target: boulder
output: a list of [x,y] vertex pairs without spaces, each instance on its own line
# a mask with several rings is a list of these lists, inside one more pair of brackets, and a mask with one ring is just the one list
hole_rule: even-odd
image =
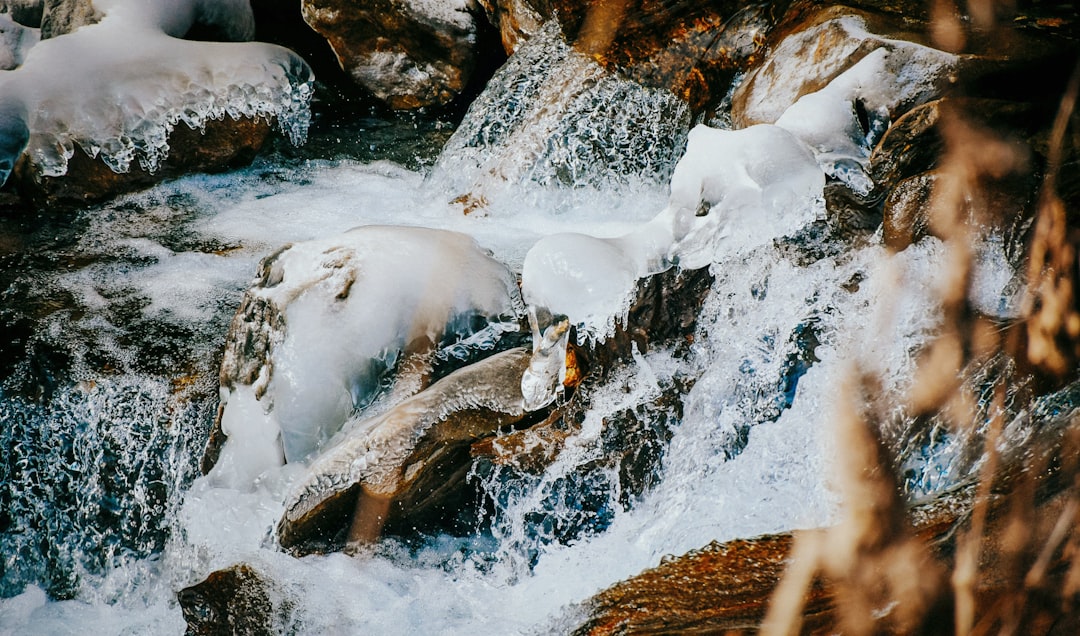
[[490,354],[502,342],[504,334],[518,331],[521,303],[514,275],[470,237],[454,232],[415,227],[363,226],[337,236],[287,246],[263,260],[254,283],[244,295],[227,337],[220,375],[222,402],[202,467],[214,480],[239,488],[248,487],[261,472],[284,462],[301,462],[320,450],[353,413],[377,406],[383,409],[427,386],[434,378],[439,357],[451,368],[478,351]]
[[216,636],[226,634],[268,634],[277,632],[285,622],[291,611],[291,604],[274,582],[256,568],[246,563],[241,563],[212,573],[201,582],[178,591],[177,596],[187,626],[186,635],[191,636]]
[[413,526],[414,516],[431,509],[449,508],[451,515],[457,508],[446,500],[462,483],[470,467],[469,444],[525,418],[519,380],[529,360],[528,350],[519,348],[494,355],[451,374],[381,415],[350,422],[338,442],[312,462],[306,474],[288,496],[276,533],[279,544],[297,554],[337,547],[346,532],[349,547],[354,550],[380,537],[386,523]]
[[[909,111],[888,129],[870,157],[870,173],[880,190],[886,192],[883,214],[883,240],[892,250],[901,250],[927,235],[946,236],[933,228],[934,187],[960,187],[960,215],[981,232],[1003,233],[1010,242],[1023,243],[1025,229],[1033,214],[1048,151],[1048,136],[1055,109],[1044,103],[1022,103],[992,99],[942,98]],[[1005,153],[1002,166],[979,165],[979,158],[964,154],[975,145],[981,145],[983,157],[993,157],[995,153]],[[969,166],[964,178],[942,179],[951,168],[948,161]]]
[[[109,19],[45,40],[31,48],[22,65],[0,78],[0,174],[21,153],[18,183],[8,188],[42,204],[80,203],[100,199],[182,171],[229,168],[251,158],[264,139],[271,121],[296,144],[306,137],[313,79],[310,68],[299,56],[281,47],[253,42],[198,42],[180,39],[198,24],[211,24],[227,39],[244,39],[253,33],[254,21],[246,0],[222,2],[147,0],[120,0],[107,5]],[[67,173],[70,159],[79,169],[71,188],[50,181]],[[117,49],[112,42],[123,39],[130,45]],[[121,176],[106,175],[98,162]]]
[[325,37],[334,51],[342,68],[357,82],[394,109],[406,110],[447,104],[464,90],[477,63],[477,24],[466,3],[459,0],[408,1],[396,2],[384,0],[361,4],[342,0],[303,0],[303,16],[308,25]]
[[650,88],[663,88],[687,101],[695,114],[715,108],[726,93],[735,75],[746,70],[760,51],[765,36],[775,23],[775,13],[788,3],[757,4],[750,6],[726,0],[706,3],[682,2],[658,2],[654,0],[620,0],[613,2],[584,2],[580,0],[486,0],[481,3],[490,22],[499,29],[506,52],[511,55],[527,40],[537,34],[545,21],[556,21],[564,39],[578,51],[590,56],[606,70],[622,75]]
[[[793,564],[793,547],[799,538],[790,532],[712,544],[678,557],[664,557],[658,566],[605,589],[584,603],[588,618],[572,632],[577,636],[597,636],[632,633],[697,633],[760,629],[781,578]],[[990,497],[988,523],[984,530],[975,595],[979,616],[989,615],[1021,586],[1016,577],[1013,549],[1005,535],[1016,520],[1016,510],[1011,508],[1009,491],[1000,490]],[[938,561],[951,564],[957,549],[957,538],[967,529],[976,490],[971,482],[910,508],[907,516],[916,541],[931,548]],[[830,582],[818,574],[804,594],[801,613],[802,633],[835,633],[838,623],[836,590]],[[1030,539],[1034,545],[1048,537],[1069,501],[1068,493],[1041,475],[1038,479],[1052,488],[1029,521]],[[953,619],[951,589],[946,589],[922,618],[924,627],[948,623]],[[1075,609],[1064,619],[1052,606],[1036,604],[1028,618],[1041,621],[1054,616],[1064,625],[1075,624]],[[1046,587],[1061,586],[1068,559],[1055,552],[1049,568],[1054,572]],[[1029,494],[1021,489],[1013,493],[1021,498]]]

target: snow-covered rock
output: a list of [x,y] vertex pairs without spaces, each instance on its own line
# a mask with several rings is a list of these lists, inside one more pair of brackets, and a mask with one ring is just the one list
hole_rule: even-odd
[[467,236],[453,232],[411,227],[363,226],[339,236],[292,245],[265,259],[253,285],[246,293],[230,330],[221,369],[222,408],[218,410],[221,430],[228,438],[210,476],[219,483],[239,488],[250,485],[262,471],[285,462],[302,461],[321,449],[356,411],[387,406],[377,401],[397,401],[425,386],[436,350],[462,341],[469,347],[492,349],[505,331],[516,331],[522,307],[514,275]]
[[99,22],[41,42],[29,50],[21,67],[0,75],[7,127],[0,131],[0,138],[16,139],[20,124],[29,131],[21,180],[36,181],[65,174],[76,147],[118,173],[127,173],[134,164],[153,174],[170,154],[169,137],[179,122],[201,132],[210,121],[273,120],[291,140],[299,144],[306,135],[313,76],[302,58],[282,47],[254,42],[196,42],[177,39],[198,22],[214,24],[222,34],[241,39],[253,34],[253,18],[247,1],[212,2],[208,0],[98,0],[94,6],[104,15]]
[[[956,63],[957,57],[920,43],[921,38],[914,33],[906,32],[883,17],[840,6],[833,6],[814,11],[790,28],[777,30],[784,35],[760,65],[751,72],[735,91],[732,101],[732,119],[736,126],[743,127],[758,123],[774,123],[803,96],[820,90],[877,51],[876,61],[850,76],[820,98],[853,100],[859,98],[874,102],[867,107],[871,116],[884,107],[894,119],[913,106],[938,96],[951,80],[949,73]],[[849,109],[827,111],[832,117],[846,116]],[[814,107],[820,117],[826,112]],[[824,129],[819,129],[822,137],[827,133]]]

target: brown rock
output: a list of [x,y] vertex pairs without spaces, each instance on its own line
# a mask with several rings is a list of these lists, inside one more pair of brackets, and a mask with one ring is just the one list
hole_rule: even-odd
[[97,23],[102,16],[95,8],[91,0],[45,0],[41,20],[41,39],[43,40],[67,34],[85,25]]
[[488,20],[498,31],[505,52],[509,55],[515,52],[520,45],[538,32],[545,20],[550,18],[550,15],[544,16],[527,0],[478,0]]
[[281,599],[281,594],[272,582],[250,565],[241,563],[212,573],[203,581],[178,592],[177,597],[187,624],[186,635],[191,636],[208,636],[275,633],[291,610],[290,602]]
[[449,0],[437,0],[433,2],[399,2],[380,0],[361,4],[344,0],[304,0],[302,5],[304,21],[328,40],[341,66],[352,78],[394,109],[406,110],[448,103],[464,89],[476,65],[477,55],[476,45],[477,25],[469,13]]
[[65,175],[57,177],[45,177],[26,155],[16,165],[11,180],[22,198],[30,200],[35,206],[57,208],[76,207],[149,186],[164,179],[190,172],[213,172],[231,169],[250,163],[271,132],[271,122],[260,119],[232,119],[228,117],[221,120],[209,120],[202,131],[194,130],[179,122],[169,136],[169,155],[156,172],[151,173],[136,164],[126,173],[115,173],[99,159],[90,157],[77,144]]
[[491,22],[499,28],[506,51],[511,54],[526,40],[536,34],[546,20],[557,20],[565,39],[577,50],[591,56],[608,71],[621,74],[650,88],[664,88],[687,101],[695,113],[714,107],[726,93],[735,74],[748,69],[764,42],[764,36],[775,23],[774,12],[782,9],[786,2],[753,5],[725,0],[705,3],[684,1],[634,0],[593,1],[583,0],[486,0],[482,4]]
[[469,445],[525,418],[519,381],[530,359],[529,350],[520,348],[497,354],[451,374],[383,414],[359,423],[338,443],[313,461],[307,475],[288,497],[285,512],[276,529],[280,545],[299,554],[339,548],[345,531],[349,531],[348,543],[355,548],[380,536],[384,524],[414,526],[419,518],[440,511],[451,514],[457,511],[463,481],[470,467]]

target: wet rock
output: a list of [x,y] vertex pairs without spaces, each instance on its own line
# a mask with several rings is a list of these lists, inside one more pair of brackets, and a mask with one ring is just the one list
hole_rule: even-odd
[[932,191],[937,178],[937,174],[928,172],[908,178],[895,186],[886,198],[882,223],[883,231],[883,243],[894,251],[900,251],[929,234],[929,209]]
[[61,176],[46,176],[41,167],[25,156],[16,165],[11,181],[21,197],[37,207],[47,207],[55,210],[82,206],[146,187],[165,179],[193,172],[221,172],[250,164],[272,132],[272,122],[262,119],[234,119],[227,117],[220,120],[209,120],[201,130],[195,130],[182,123],[175,126],[168,139],[169,155],[155,172],[150,172],[140,165],[122,173],[114,172],[102,159],[89,157],[81,146],[77,146],[68,161],[67,173]]
[[787,3],[756,4],[751,6],[729,1],[706,3],[682,2],[669,3],[652,0],[617,0],[613,2],[582,2],[575,0],[508,0],[504,2],[490,1],[482,3],[491,23],[499,27],[506,52],[513,53],[525,41],[538,33],[543,23],[550,20],[557,22],[565,40],[578,51],[591,57],[607,71],[620,74],[647,87],[665,89],[687,101],[695,115],[716,106],[726,93],[734,76],[749,67],[775,21],[775,12]]
[[[264,259],[252,287],[245,293],[227,336],[220,377],[223,399],[212,438],[203,460],[204,471],[214,467],[211,477],[238,488],[248,487],[262,471],[282,463],[302,461],[322,448],[352,414],[374,406],[385,408],[425,387],[436,377],[442,359],[445,374],[479,351],[486,354],[499,350],[505,335],[519,331],[520,299],[515,276],[469,236],[454,232],[415,227],[363,226],[337,236],[290,245]],[[225,436],[230,440],[224,447],[217,445]]]
[[186,634],[190,636],[249,635],[276,633],[281,629],[292,609],[291,603],[282,593],[274,582],[249,564],[242,563],[212,573],[203,581],[195,585],[182,589],[177,596],[187,627]]
[[512,54],[526,41],[538,32],[546,20],[551,18],[551,14],[543,15],[537,10],[529,0],[478,0],[479,4],[484,11],[486,18],[498,31],[504,50],[508,55]]
[[1000,138],[1018,144],[1017,152],[1024,156],[1032,154],[1045,157],[1048,152],[1048,135],[1056,107],[1048,103],[1024,102],[979,98],[958,98],[948,97],[929,102],[912,109],[897,120],[886,130],[870,156],[870,174],[880,190],[889,191],[901,181],[936,168],[945,150],[947,127],[962,121],[993,133]]
[[0,13],[8,13],[14,21],[27,27],[35,28],[40,28],[45,1],[43,0],[0,0]]
[[91,0],[45,0],[41,20],[41,39],[47,39],[57,37],[72,32],[85,25],[98,23],[102,16],[95,8]]
[[[460,484],[469,468],[468,445],[524,418],[520,379],[529,360],[528,349],[517,348],[492,356],[453,373],[380,416],[351,422],[338,442],[313,461],[306,476],[287,498],[284,514],[277,527],[277,537],[281,547],[302,553],[338,544],[345,530],[349,546],[358,547],[379,537],[386,523],[407,524],[414,514],[423,514],[426,509],[447,507],[447,498]],[[460,464],[452,468],[445,459],[455,456]]]
[[[795,538],[789,532],[712,544],[680,556],[662,558],[660,564],[598,593],[582,605],[588,616],[572,633],[593,636],[633,633],[704,633],[760,629],[774,591],[789,564]],[[974,585],[976,617],[991,617],[1006,599],[1016,600],[1016,592],[1036,557],[1053,534],[1061,531],[1061,520],[1075,502],[1072,484],[1076,468],[1075,460],[1066,460],[1075,450],[1077,431],[1059,414],[1036,435],[1004,451],[986,500],[986,523],[980,544],[978,571]],[[930,548],[937,562],[953,568],[959,541],[970,528],[972,509],[980,489],[974,477],[952,488],[909,506],[906,524],[918,542]],[[1044,555],[1047,575],[1039,591],[1029,592],[1034,600],[1027,619],[1059,621],[1058,625],[1076,625],[1075,609],[1063,619],[1060,606],[1042,602],[1061,591],[1069,558],[1059,550]],[[835,633],[837,599],[829,581],[818,574],[804,596],[802,633]],[[923,619],[926,625],[940,625],[952,620],[953,588],[945,587]],[[1018,542],[1036,548],[1025,554]]]
[[305,21],[328,40],[341,66],[355,80],[392,108],[406,110],[447,103],[464,90],[477,63],[477,25],[466,4],[455,0],[393,2],[382,0],[361,5],[341,0],[304,0],[302,6]]
[[[944,98],[915,108],[891,126],[871,155],[871,173],[880,189],[887,192],[883,215],[884,244],[897,251],[927,235],[945,237],[932,224],[935,188],[960,189],[960,218],[968,220],[977,231],[1002,233],[1009,242],[1022,243],[1033,212],[1048,151],[1048,136],[1054,109],[1046,104],[984,99]],[[985,156],[1001,155],[1002,166],[963,178],[952,173],[945,154],[950,136],[957,161],[975,161],[974,157],[962,155],[966,148],[982,147]]]

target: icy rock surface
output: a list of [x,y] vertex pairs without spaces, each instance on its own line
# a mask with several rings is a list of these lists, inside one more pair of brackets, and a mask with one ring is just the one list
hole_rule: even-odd
[[668,206],[660,214],[634,231],[615,238],[599,238],[577,233],[552,234],[538,241],[526,255],[522,270],[522,297],[531,309],[530,320],[535,347],[534,360],[522,382],[528,408],[539,408],[554,399],[554,378],[562,378],[563,357],[549,354],[548,350],[565,351],[567,333],[548,332],[556,318],[562,316],[578,329],[579,339],[607,339],[624,318],[639,280],[675,265],[691,270],[707,266],[722,256],[742,253],[780,236],[790,235],[822,215],[825,178],[808,146],[779,126],[760,125],[736,131],[714,129],[700,124],[689,133],[687,150],[672,174]]
[[874,185],[868,173],[871,152],[895,114],[902,114],[906,108],[935,96],[937,79],[949,69],[950,56],[935,50],[909,44],[893,49],[884,47],[874,50],[819,91],[805,95],[788,108],[776,121],[776,125],[790,131],[813,148],[822,167],[828,175],[845,183],[852,191],[861,196],[868,196]]
[[[517,420],[524,413],[518,379],[529,357],[525,349],[517,348],[495,355],[479,363],[460,369],[388,411],[372,418],[357,418],[347,424],[340,439],[324,453],[314,459],[303,477],[287,498],[283,517],[278,527],[279,536],[283,546],[294,542],[295,525],[336,495],[360,483],[368,493],[383,497],[398,497],[404,483],[409,481],[413,466],[407,465],[418,444],[429,432],[443,443],[459,438],[467,439],[473,435],[491,434],[500,422]],[[506,416],[488,418],[488,431],[435,431],[455,415],[464,412],[484,412]],[[476,429],[476,424],[451,422],[449,428]]]
[[171,131],[180,121],[199,131],[208,121],[229,118],[272,119],[295,144],[303,141],[307,132],[313,76],[307,64],[296,54],[279,46],[250,42],[195,42],[176,39],[198,21],[213,21],[223,32],[238,37],[251,36],[253,23],[249,4],[235,0],[224,2],[149,0],[104,0],[94,5],[105,14],[100,22],[43,42],[32,48],[20,68],[0,75],[0,89],[11,112],[20,113],[30,134],[25,153],[42,176],[63,176],[77,144],[91,157],[100,157],[113,172],[126,173],[135,161],[152,173],[169,153],[167,141]]
[[688,104],[664,89],[649,89],[604,70],[589,57],[572,50],[564,40],[554,20],[519,48],[492,78],[482,94],[472,103],[461,125],[447,143],[434,172],[451,182],[446,187],[490,198],[509,186],[528,183],[574,187],[630,184],[638,182],[661,184],[667,179],[683,148],[690,121]]
[[[956,62],[955,56],[907,40],[891,39],[875,34],[865,18],[857,15],[838,15],[786,37],[775,48],[765,63],[749,75],[736,91],[733,99],[732,118],[739,127],[759,123],[774,123],[803,95],[824,86],[874,51],[882,50],[884,65],[873,70],[865,69],[858,77],[845,80],[846,91],[861,91],[877,103],[870,110],[885,105],[894,116],[938,94],[948,81],[948,72]],[[838,118],[848,111],[831,113]]]
[[502,332],[515,329],[522,307],[514,275],[466,235],[448,231],[409,227],[363,226],[339,236],[296,244],[264,260],[254,285],[246,294],[230,331],[221,373],[222,397],[221,428],[228,437],[212,475],[219,483],[236,487],[248,486],[261,472],[282,462],[300,462],[323,446],[356,410],[364,410],[390,386],[395,368],[417,367],[408,382],[399,378],[393,391],[406,395],[420,388],[425,358],[439,345],[470,338],[473,345],[491,347]]

